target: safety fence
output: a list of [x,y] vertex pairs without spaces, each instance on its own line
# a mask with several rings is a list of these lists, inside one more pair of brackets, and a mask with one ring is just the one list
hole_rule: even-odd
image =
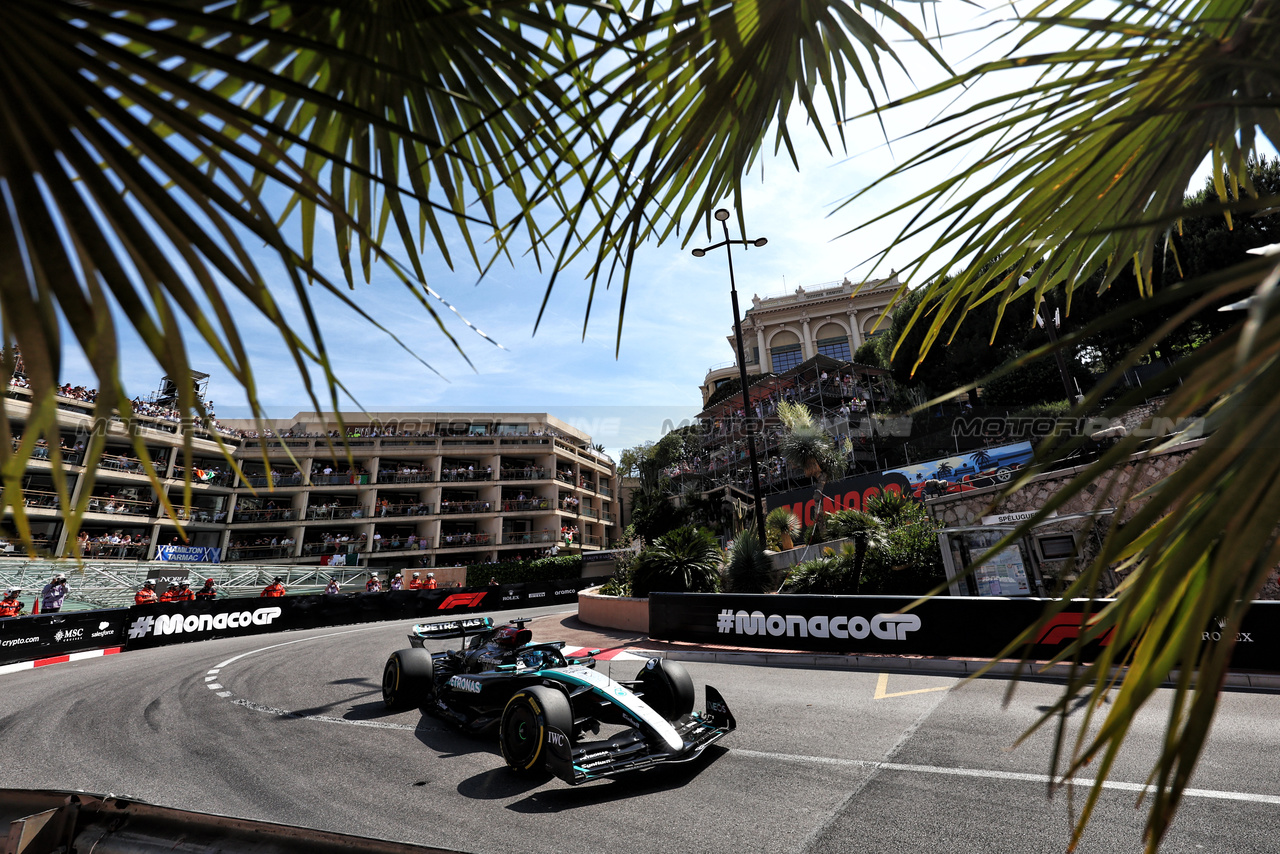
[[449,617],[514,608],[576,603],[578,591],[593,582],[582,578],[557,581],[516,583],[478,587],[369,593],[301,595],[272,598],[228,598],[205,601],[163,603],[97,610],[34,615],[0,620],[0,665],[57,657],[85,650],[119,647],[129,651],[177,643],[360,623],[430,617]]
[[[649,598],[649,632],[651,639],[760,649],[858,654],[914,655],[994,659],[1043,615],[1047,600],[1033,598],[963,597],[944,596],[926,600],[904,613],[915,597],[700,594],[654,593]],[[1280,672],[1280,601],[1254,601],[1237,633],[1230,666],[1236,669]],[[1081,635],[1082,614],[1087,607],[1095,613],[1111,600],[1075,600],[1037,635],[1028,655],[1033,660],[1048,660]],[[1228,640],[1220,617],[1206,624],[1201,643],[1214,644]],[[1086,660],[1111,639],[1105,634],[1085,648]]]

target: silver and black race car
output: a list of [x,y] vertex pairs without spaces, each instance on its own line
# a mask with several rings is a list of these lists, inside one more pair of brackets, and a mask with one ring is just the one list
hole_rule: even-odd
[[[415,625],[408,637],[413,647],[390,654],[381,678],[384,703],[391,709],[419,708],[475,734],[498,728],[502,756],[515,772],[530,774],[550,773],[571,784],[649,769],[659,764],[689,762],[737,727],[734,718],[717,689],[706,686],[706,712],[694,712],[694,687],[686,670],[677,662],[651,657],[633,681],[617,682],[595,670],[594,649],[584,657],[565,659],[562,642],[532,643],[526,619],[496,626],[491,618],[472,618]],[[423,648],[423,641],[463,637],[463,649],[432,653]]]

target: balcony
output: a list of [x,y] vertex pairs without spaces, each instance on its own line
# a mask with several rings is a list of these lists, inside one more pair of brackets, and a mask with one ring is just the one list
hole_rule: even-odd
[[548,511],[551,509],[551,502],[547,499],[527,499],[523,500],[513,499],[504,499],[501,503],[500,512],[525,512]]
[[530,466],[522,468],[502,468],[499,472],[499,480],[505,481],[524,480],[539,480],[547,478],[546,469],[540,466],[536,467]]
[[480,534],[465,532],[460,533],[442,534],[438,548],[464,548],[478,546],[486,546],[492,544],[493,536],[489,534]]
[[419,502],[417,503],[405,503],[380,505],[375,508],[374,514],[375,518],[399,517],[410,516],[431,515],[433,511],[433,505]]
[[589,518],[596,519],[600,519],[600,511],[594,508],[587,506],[580,508],[580,514]]
[[412,543],[407,539],[384,538],[375,542],[374,552],[399,551],[414,551],[432,549],[433,537],[417,537]]
[[363,519],[366,515],[363,507],[357,505],[353,506],[324,506],[308,507],[305,515],[307,521],[324,520],[340,520]]
[[613,494],[612,490],[608,486],[600,485],[596,487],[595,491],[599,494],[605,497],[612,498]]
[[243,481],[243,485],[256,488],[263,487],[295,487],[304,485],[304,479],[301,473],[296,471],[288,474],[283,474],[274,470],[270,476],[263,474],[246,474]]
[[298,511],[292,508],[248,508],[236,510],[232,524],[251,522],[270,522],[293,521],[298,518]]
[[123,499],[106,496],[91,496],[88,500],[86,511],[92,513],[102,513],[115,515],[144,516],[152,516],[156,504],[152,501],[142,501]]
[[[115,545],[104,543],[90,543],[84,547],[83,556],[95,560],[141,560],[145,559],[150,543],[141,544]],[[72,551],[69,547],[62,557],[72,557]]]
[[32,490],[23,490],[23,504],[26,509],[46,509],[55,510],[59,509],[59,503],[57,494],[53,492],[48,492]]
[[344,542],[336,541],[321,541],[303,544],[302,555],[309,556],[331,554],[357,554],[369,551],[367,542],[356,540],[351,540]]
[[523,545],[552,543],[557,541],[557,535],[548,531],[536,532],[530,531],[526,532],[502,532],[500,544],[505,545]]
[[368,484],[370,479],[368,474],[320,474],[311,474],[310,485],[315,486],[356,485]]
[[463,468],[442,468],[440,480],[444,482],[492,481],[492,472]]
[[434,473],[430,471],[396,469],[378,471],[378,484],[409,483],[426,483],[435,482]]
[[453,514],[486,513],[491,512],[491,502],[475,500],[467,501],[450,501],[442,500],[440,507],[440,514]]
[[[228,472],[206,469],[197,466],[192,469],[192,485],[208,485],[228,487],[234,485],[235,477],[234,472]],[[179,480],[184,479],[187,469],[181,466],[174,466],[172,477]]]

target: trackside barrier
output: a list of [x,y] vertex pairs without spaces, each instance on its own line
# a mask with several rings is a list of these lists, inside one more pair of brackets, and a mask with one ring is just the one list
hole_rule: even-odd
[[138,605],[127,610],[127,651],[184,642],[363,623],[429,617],[447,617],[529,606],[576,603],[578,591],[590,583],[582,578],[558,581],[508,584],[479,587],[369,593],[304,595],[273,598],[231,598],[208,601]]
[[44,614],[0,620],[0,665],[58,656],[79,651],[123,645],[130,609],[119,608],[106,610],[62,612],[54,614]]
[[[700,594],[654,593],[649,596],[649,634],[652,639],[710,645],[819,652],[993,658],[1042,615],[1047,599],[970,597],[940,597],[924,601],[908,613],[901,613],[915,597]],[[1231,662],[1233,668],[1280,672],[1280,601],[1254,601],[1237,635]],[[1089,602],[1077,599],[1041,633],[1031,651],[1032,659],[1049,659],[1080,634],[1080,615]],[[1225,640],[1220,618],[1214,618],[1205,628],[1201,643],[1212,644]],[[1086,659],[1110,639],[1104,636],[1085,650]],[[1098,600],[1091,608],[1095,612],[1110,600]]]

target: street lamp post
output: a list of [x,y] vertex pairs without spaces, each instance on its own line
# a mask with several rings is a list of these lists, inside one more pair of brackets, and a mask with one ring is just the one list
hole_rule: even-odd
[[[1044,328],[1053,346],[1053,355],[1066,392],[1068,403],[1074,405],[1076,401],[1077,391],[1073,389],[1073,384],[1062,350],[1058,346],[1058,338],[1057,331],[1058,319],[1055,312],[1055,316],[1048,320],[1042,317],[1037,309],[1036,319],[1038,324]],[[1025,285],[1030,279],[1024,275],[1019,278],[1019,285]]]
[[761,247],[767,244],[767,238],[733,240],[729,236],[727,221],[730,215],[728,209],[715,210],[714,217],[723,224],[724,240],[711,246],[693,249],[692,254],[696,257],[704,257],[708,251],[724,246],[727,253],[738,360],[739,376],[742,388],[745,431],[751,468],[755,514],[758,535],[763,544],[765,537],[765,525],[758,463],[752,426],[750,401],[739,307],[730,246],[734,244]]

